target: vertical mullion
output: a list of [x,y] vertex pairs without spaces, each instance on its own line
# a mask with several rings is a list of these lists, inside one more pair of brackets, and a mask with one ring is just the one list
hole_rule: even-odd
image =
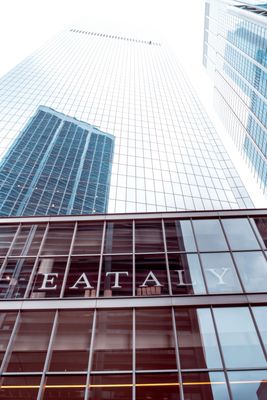
[[230,384],[226,370],[226,366],[223,354],[223,352],[220,341],[218,331],[212,306],[209,307],[214,327],[215,334],[220,354],[223,367],[224,373],[225,378],[229,396],[230,398],[230,400],[234,400],[232,396],[230,385]]
[[9,248],[5,256],[4,262],[3,263],[0,269],[0,279],[1,279],[5,269],[7,262],[8,258],[10,254],[14,244],[20,232],[21,228],[21,223],[18,224],[16,232],[12,240]]
[[97,288],[96,293],[96,297],[99,297],[100,288],[101,280],[102,264],[104,248],[105,241],[106,225],[106,221],[104,221],[102,236],[102,241],[100,253],[99,268],[98,275]]
[[167,247],[166,237],[165,232],[164,219],[161,220],[162,226],[162,230],[164,246],[165,259],[166,267],[167,277],[169,289],[169,294],[172,295],[172,289],[170,273],[168,260]]
[[89,393],[90,377],[91,370],[92,366],[93,355],[94,341],[96,325],[97,311],[95,308],[94,312],[92,326],[91,340],[89,348],[88,369],[87,367],[86,385],[85,390],[84,400],[87,400],[88,398]]
[[46,374],[49,364],[51,356],[51,352],[55,336],[58,323],[58,315],[59,311],[57,309],[55,313],[55,314],[52,328],[50,336],[49,344],[48,345],[46,359],[44,365],[41,379],[40,384],[40,386],[37,397],[37,400],[41,400],[43,396],[45,388],[44,383],[45,385]]
[[191,218],[190,220],[191,228],[192,230],[195,243],[197,251],[198,259],[200,264],[201,274],[202,272],[202,277],[204,282],[206,293],[207,294],[209,293],[208,286],[206,279],[202,262],[200,255],[200,252],[196,238],[196,235],[194,230],[194,226]]
[[63,280],[60,294],[60,298],[64,297],[64,293],[67,280],[70,267],[72,251],[73,250],[77,229],[78,223],[77,220],[74,227],[72,239],[69,251],[67,262],[66,266]]
[[175,314],[174,308],[173,307],[171,308],[172,318],[173,332],[175,345],[175,349],[177,366],[178,370],[179,388],[180,396],[180,400],[184,400],[184,396],[182,383],[182,379],[181,366],[179,352],[178,340],[176,327]]
[[132,295],[135,296],[136,296],[136,279],[135,262],[135,220],[132,220],[132,241],[133,239],[132,246],[132,256],[133,268],[132,285]]
[[133,308],[132,311],[133,315],[132,313],[132,400],[135,400],[136,396],[136,319],[135,308]]
[[33,280],[37,267],[39,260],[40,255],[47,237],[49,229],[49,222],[48,222],[41,242],[38,253],[37,253],[35,262],[30,276],[26,291],[25,290],[24,298],[28,298],[28,297],[31,287]]

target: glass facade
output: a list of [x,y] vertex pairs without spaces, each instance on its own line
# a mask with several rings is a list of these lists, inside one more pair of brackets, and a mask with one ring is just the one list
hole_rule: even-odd
[[0,215],[4,216],[27,215],[82,214],[106,212],[108,199],[114,142],[114,137],[104,133],[90,125],[56,112],[46,107],[40,106],[36,113],[14,142],[0,165]]
[[266,52],[267,36],[266,23],[267,19],[266,4],[253,4],[249,2],[222,2],[218,0],[208,0],[206,3],[203,63],[211,74],[214,80],[214,92],[215,106],[220,117],[253,171],[265,193],[267,185],[267,149],[266,145],[267,123],[267,60]]
[[267,211],[252,210],[190,213],[131,214],[96,216],[70,216],[7,218],[0,221],[0,251],[1,257],[0,294],[2,300],[0,304],[0,399],[62,399],[104,400],[108,399],[151,400],[261,400],[266,398],[267,383]]
[[[72,28],[61,33],[26,59],[1,79],[0,104],[0,154],[3,161],[0,168],[2,203],[1,215],[61,214],[139,212],[234,208],[245,208],[253,206],[248,194],[216,132],[193,90],[176,61],[165,46],[160,43]],[[109,185],[109,172],[111,165],[113,138],[115,138],[111,175]],[[41,127],[36,123],[42,118]],[[64,125],[59,128],[60,120]]]

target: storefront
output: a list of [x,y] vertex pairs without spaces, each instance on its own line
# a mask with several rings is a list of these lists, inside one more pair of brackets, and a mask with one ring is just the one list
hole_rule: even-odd
[[247,210],[239,211],[108,215],[101,216],[12,218],[2,219],[0,226],[0,260],[1,264],[0,287],[0,336],[1,386],[0,399],[12,399],[169,400],[262,400],[267,398],[267,210]]

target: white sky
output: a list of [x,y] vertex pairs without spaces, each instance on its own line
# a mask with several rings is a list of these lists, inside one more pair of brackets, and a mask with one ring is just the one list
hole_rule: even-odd
[[[202,65],[202,54],[204,7],[204,0],[67,0],[47,0],[43,2],[35,0],[3,0],[0,5],[0,77],[51,37],[68,26],[85,26],[92,31],[103,32],[112,31],[118,34],[127,34],[133,37],[141,37],[148,40],[160,40],[168,43],[186,71],[211,117],[224,142],[227,137],[223,128],[212,109],[212,85]],[[248,169],[237,152],[235,152],[231,143],[225,145],[232,149],[233,157],[237,162],[236,166],[241,176],[251,189],[250,194],[257,207],[267,207],[267,202],[253,183],[253,179]]]

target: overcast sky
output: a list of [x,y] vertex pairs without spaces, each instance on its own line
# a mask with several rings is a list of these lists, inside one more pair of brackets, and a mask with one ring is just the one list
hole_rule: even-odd
[[263,206],[267,203],[257,188],[253,183],[253,179],[238,154],[228,142],[224,129],[212,109],[212,84],[202,66],[203,23],[204,19],[204,0],[62,0],[48,0],[44,2],[33,0],[3,0],[0,5],[0,77],[58,32],[67,27],[82,26],[97,32],[113,32],[119,34],[127,34],[133,37],[141,37],[148,40],[159,40],[169,44],[186,71],[208,111],[214,123],[222,138],[231,149],[233,159],[237,161],[237,167],[242,178],[246,180],[252,188],[252,196],[258,207]]

